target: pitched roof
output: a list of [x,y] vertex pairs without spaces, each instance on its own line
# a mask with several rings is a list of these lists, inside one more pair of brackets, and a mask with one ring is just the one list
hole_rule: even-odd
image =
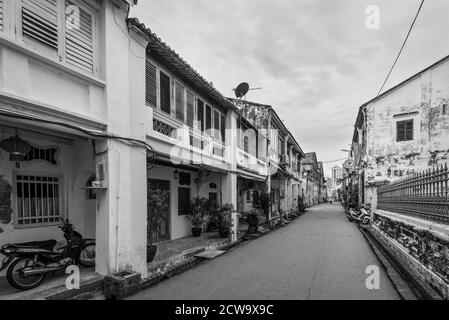
[[281,128],[285,133],[289,135],[289,137],[293,140],[293,144],[302,157],[305,157],[305,154],[293,135],[285,125],[281,119],[280,118],[276,111],[271,105],[263,104],[245,100],[241,100],[233,98],[227,98],[230,102],[236,103],[240,101],[243,101],[244,103],[258,107],[264,108],[271,111],[271,112],[274,116],[274,120]]
[[236,107],[209,82],[202,77],[195,69],[182,58],[169,46],[164,42],[154,33],[136,18],[127,18],[127,23],[130,28],[135,28],[145,35],[148,41],[148,45],[147,49],[151,55],[174,73],[187,82],[196,90],[206,96],[218,105],[224,108],[236,110]]

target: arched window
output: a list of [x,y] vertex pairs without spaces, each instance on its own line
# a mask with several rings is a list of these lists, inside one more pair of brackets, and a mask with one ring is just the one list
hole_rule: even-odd
[[243,140],[243,142],[244,152],[248,153],[249,151],[249,137],[247,136],[245,136]]

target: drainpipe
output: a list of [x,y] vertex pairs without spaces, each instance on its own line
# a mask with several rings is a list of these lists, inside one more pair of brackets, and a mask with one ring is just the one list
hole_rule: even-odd
[[267,179],[267,185],[269,197],[269,207],[268,218],[270,222],[271,220],[272,207],[271,190],[271,169],[270,148],[270,140],[271,134],[270,136],[271,130],[271,109],[269,109],[268,119],[267,130],[267,161],[267,172],[268,176]]

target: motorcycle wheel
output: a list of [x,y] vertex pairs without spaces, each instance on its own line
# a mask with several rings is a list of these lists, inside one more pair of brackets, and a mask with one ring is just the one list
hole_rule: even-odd
[[96,248],[95,244],[92,243],[85,246],[81,251],[79,260],[79,264],[83,266],[88,268],[93,267],[95,266]]
[[12,262],[7,271],[7,280],[10,285],[17,289],[22,290],[29,290],[39,286],[44,279],[46,275],[45,274],[35,275],[24,277],[20,271],[28,266],[32,266],[34,262],[32,258],[23,257],[19,258]]

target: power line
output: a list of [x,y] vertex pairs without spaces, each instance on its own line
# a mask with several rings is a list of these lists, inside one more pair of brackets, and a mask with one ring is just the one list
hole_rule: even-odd
[[413,20],[408,32],[396,57],[381,87],[373,101],[366,111],[367,111],[373,106],[375,99],[379,96],[388,80],[400,56],[411,33],[411,32],[418,17],[425,0],[422,0],[417,12]]
[[323,162],[323,164],[336,162],[341,161],[349,159],[347,157],[345,158],[334,160]]

